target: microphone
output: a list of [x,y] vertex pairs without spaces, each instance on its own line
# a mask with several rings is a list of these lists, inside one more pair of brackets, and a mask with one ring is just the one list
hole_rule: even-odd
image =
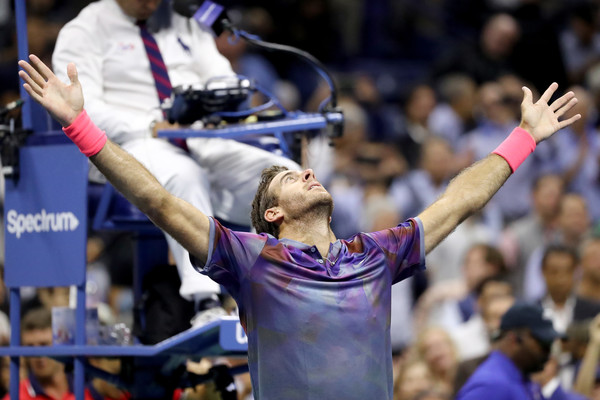
[[225,7],[219,4],[207,0],[198,5],[198,0],[173,0],[173,9],[182,16],[195,19],[201,26],[212,30],[218,36],[225,30],[225,26],[229,25]]
[[2,108],[0,108],[0,117],[18,108],[24,104],[24,102],[21,98],[11,102]]

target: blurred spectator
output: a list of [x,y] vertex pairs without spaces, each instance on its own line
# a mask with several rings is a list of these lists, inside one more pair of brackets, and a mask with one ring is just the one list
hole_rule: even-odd
[[114,325],[115,319],[126,322],[130,325],[133,320],[132,310],[133,296],[132,288],[133,284],[133,243],[130,233],[121,233],[95,232],[88,234],[87,246],[87,262],[86,303],[87,307],[98,308],[101,320]]
[[[19,387],[19,399],[52,399],[75,400],[72,388],[72,382],[65,372],[64,364],[48,357],[26,357],[25,362],[29,376],[21,381]],[[23,346],[51,346],[53,342],[51,314],[47,308],[37,308],[29,311],[22,319],[21,334],[21,342]],[[88,400],[94,400],[87,388],[83,399]],[[8,394],[4,399],[9,399]]]
[[560,168],[563,172],[568,191],[573,191],[582,195],[586,200],[592,222],[600,221],[600,168],[599,164],[600,154],[600,139],[599,134],[594,125],[596,111],[593,107],[589,92],[580,86],[570,88],[576,95],[578,102],[564,117],[568,117],[577,113],[581,114],[582,118],[577,121],[556,137],[556,145],[560,150],[557,154],[558,161]]
[[463,265],[463,275],[461,279],[443,282],[428,288],[415,307],[415,327],[417,333],[430,323],[435,323],[451,330],[468,320],[477,310],[476,289],[481,282],[487,278],[505,273],[506,267],[502,255],[497,248],[486,244],[479,243],[472,246],[465,255]]
[[[579,195],[572,193],[564,195],[561,200],[559,209],[557,230],[547,243],[550,244],[558,244],[572,248],[577,248],[583,241],[589,233],[590,225],[590,220],[585,199]],[[532,254],[525,267],[523,289],[522,297],[529,300],[539,300],[544,294],[546,289],[541,269],[541,264],[545,249],[543,246],[537,248]]]
[[[281,80],[277,71],[270,61],[244,39],[237,38],[229,32],[225,32],[216,38],[217,49],[229,61],[234,72],[255,81],[257,85],[270,94],[276,97]],[[228,11],[232,23],[238,28],[261,37],[267,36],[274,30],[272,18],[267,11],[259,7],[251,7]],[[258,94],[252,98],[252,106],[257,106],[269,100],[264,95]]]
[[427,84],[419,84],[411,89],[402,107],[403,114],[399,115],[392,129],[390,139],[396,143],[400,151],[408,163],[410,168],[415,168],[418,164],[418,160],[421,148],[426,139],[434,135],[428,129],[428,119],[436,104],[436,96],[432,87]]
[[428,128],[434,134],[446,138],[452,146],[456,146],[459,139],[462,135],[474,127],[474,111],[476,100],[477,86],[473,79],[466,74],[449,74],[441,78],[437,85],[441,100],[435,107],[429,116],[428,121]]
[[414,400],[416,395],[430,388],[434,385],[434,381],[433,376],[426,362],[419,358],[414,358],[406,360],[402,365],[400,372],[395,383],[394,396],[394,400]]
[[580,251],[581,257],[581,265],[582,275],[577,288],[577,294],[583,298],[597,302],[600,302],[600,238],[596,237],[593,237],[586,240],[582,243]]
[[401,159],[393,147],[389,147],[382,143],[368,142],[362,144],[361,150],[356,159],[358,166],[359,175],[363,188],[363,207],[359,224],[359,230],[365,232],[381,230],[395,226],[409,216],[404,216],[399,212],[394,199],[389,192],[390,182],[403,171],[403,166],[399,160]]
[[458,361],[458,357],[456,349],[452,340],[447,331],[440,327],[431,326],[426,328],[417,335],[417,340],[414,346],[417,354],[420,358],[424,360],[432,374],[433,379],[433,383],[432,387],[450,395]]
[[273,66],[264,58],[258,54],[254,53],[248,51],[249,44],[243,39],[237,38],[229,32],[226,32],[216,38],[217,48],[221,54],[225,56],[231,64],[232,68],[236,73],[247,77],[256,81],[256,83],[271,93],[275,93],[275,86],[279,77]]
[[491,339],[497,332],[500,326],[500,321],[503,314],[511,307],[515,300],[510,284],[501,278],[497,277],[491,277],[483,280],[477,288],[476,292],[477,296],[477,312],[471,316],[468,320],[450,331],[458,350],[461,361],[481,357],[487,355],[490,350],[490,345]]
[[508,14],[496,14],[489,18],[483,27],[476,42],[463,42],[460,46],[450,47],[446,54],[442,55],[433,67],[433,75],[437,77],[453,72],[464,73],[471,77],[479,84],[495,80],[501,75],[514,72],[513,67],[510,62],[510,57],[514,51],[514,47],[521,35],[520,28],[516,20]]
[[21,309],[21,315],[23,316],[33,309],[43,307],[50,311],[54,307],[69,307],[70,287],[43,287],[41,288],[36,288],[33,296],[26,301],[23,302]]
[[598,5],[591,1],[585,0],[572,5],[569,14],[569,22],[567,28],[560,34],[560,45],[570,84],[582,84],[586,73],[592,66],[600,61],[600,33],[598,30]]
[[[503,74],[495,81],[502,87],[504,105],[510,109],[512,114],[519,116],[521,112],[521,104],[523,93],[523,85],[532,86],[531,84],[515,74]],[[537,94],[536,89],[532,87],[531,90]]]
[[477,369],[458,393],[457,400],[463,400],[492,398],[499,399],[523,399],[536,398],[539,388],[530,386],[528,379],[531,373],[542,371],[549,358],[551,345],[559,334],[554,330],[550,321],[543,318],[543,312],[540,306],[517,302],[504,315],[501,320],[499,338],[495,349],[490,355]]
[[554,329],[561,334],[565,333],[572,321],[579,321],[592,318],[600,312],[600,302],[591,301],[580,297],[575,294],[575,283],[578,264],[578,257],[574,250],[557,245],[547,247],[542,260],[542,272],[547,290],[546,294],[540,301],[546,316],[552,320]]
[[374,76],[366,72],[360,72],[352,74],[347,83],[350,87],[348,90],[349,94],[362,106],[366,113],[367,117],[367,125],[368,139],[372,141],[388,141],[395,136],[391,131],[394,124],[399,124],[400,114],[399,116],[397,105],[391,103],[391,100],[384,98],[383,88],[380,88]]
[[323,185],[328,186],[334,184],[334,179],[342,180],[345,183],[349,177],[355,178],[356,172],[355,158],[360,146],[367,138],[367,115],[365,111],[356,101],[349,97],[343,97],[337,100],[339,105],[344,111],[344,133],[340,138],[331,139],[323,135],[319,135],[313,138],[310,142],[307,149],[307,163],[313,168],[315,175]]
[[[333,213],[333,221],[332,228],[336,234],[342,235],[346,233],[350,236],[359,231],[365,231],[366,227],[375,225],[389,227],[394,226],[394,222],[399,220],[400,216],[388,193],[390,184],[394,178],[404,172],[405,166],[402,159],[398,154],[395,148],[379,142],[358,142],[356,147],[346,149],[350,152],[346,156],[350,155],[354,157],[345,173],[345,178],[335,180],[330,187],[329,191],[337,203]],[[336,152],[336,157],[340,153]]]
[[424,140],[420,149],[418,168],[414,168],[406,174],[395,179],[390,190],[400,213],[405,218],[417,215],[442,194],[454,172],[454,153],[448,142],[444,139],[432,136]]
[[564,190],[564,182],[560,176],[553,174],[545,174],[535,180],[531,190],[532,206],[532,211],[508,225],[503,233],[500,246],[509,267],[510,277],[517,294],[521,294],[523,282],[525,266],[531,255],[537,248],[546,244],[554,235],[557,228],[557,223],[560,200]]
[[462,262],[468,250],[474,245],[478,243],[484,243],[494,246],[499,235],[500,216],[497,207],[491,206],[488,207],[481,212],[470,217],[466,220],[441,243],[431,252],[427,256],[428,270],[428,274],[431,278],[432,284],[439,282],[456,279],[461,277],[461,270]]

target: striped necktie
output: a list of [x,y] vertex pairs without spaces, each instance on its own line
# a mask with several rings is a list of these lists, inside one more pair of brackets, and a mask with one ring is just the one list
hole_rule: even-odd
[[[172,87],[169,77],[167,69],[156,41],[152,35],[148,30],[146,25],[146,21],[138,21],[137,24],[140,28],[140,32],[149,61],[151,70],[154,80],[160,104],[166,99],[171,97]],[[187,151],[188,151],[185,139],[179,138],[171,138],[169,141],[179,147]],[[166,114],[163,110],[163,115],[166,119]]]
[[146,21],[138,21],[137,24],[140,28],[140,32],[149,61],[157,92],[160,103],[171,96],[172,88],[167,69],[156,41],[152,35],[148,30],[146,25]]

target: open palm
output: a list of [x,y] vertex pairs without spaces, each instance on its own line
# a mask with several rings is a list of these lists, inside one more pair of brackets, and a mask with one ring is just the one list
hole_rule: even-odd
[[531,90],[523,86],[524,96],[521,106],[522,117],[520,126],[531,134],[537,143],[547,138],[557,131],[573,123],[581,117],[578,113],[567,120],[559,120],[563,115],[577,103],[574,93],[570,91],[548,105],[548,102],[558,87],[558,84],[552,83],[546,90],[537,102],[533,103]]
[[19,66],[24,69],[19,71],[19,75],[25,82],[23,86],[27,92],[33,99],[39,103],[64,127],[69,126],[72,122],[83,109],[84,101],[81,86],[78,80],[76,66],[71,62],[67,68],[67,73],[71,83],[67,84],[61,82],[47,66],[36,55],[30,55],[31,64],[23,60],[19,61]]

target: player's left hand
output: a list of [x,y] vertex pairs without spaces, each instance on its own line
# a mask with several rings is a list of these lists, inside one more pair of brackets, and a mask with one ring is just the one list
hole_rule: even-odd
[[521,106],[521,111],[522,115],[520,127],[529,132],[537,143],[549,137],[557,131],[571,124],[581,118],[581,114],[577,114],[565,120],[559,120],[563,115],[577,103],[574,93],[570,91],[548,105],[548,102],[558,87],[558,83],[552,83],[546,90],[537,102],[533,103],[532,94],[531,90],[525,86],[523,87],[524,97]]

